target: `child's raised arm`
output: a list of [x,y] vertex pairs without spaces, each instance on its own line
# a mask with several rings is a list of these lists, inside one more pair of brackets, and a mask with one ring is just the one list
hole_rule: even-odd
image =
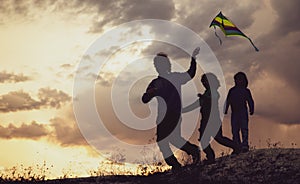
[[199,107],[200,107],[200,102],[201,101],[197,100],[195,102],[187,106],[182,109],[182,113],[185,113],[193,110]]

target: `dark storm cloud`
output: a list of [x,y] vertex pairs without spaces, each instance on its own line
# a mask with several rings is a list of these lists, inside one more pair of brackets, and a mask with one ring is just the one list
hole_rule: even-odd
[[[258,103],[258,114],[271,118],[283,123],[299,123],[300,119],[296,112],[288,107],[296,107],[300,105],[298,96],[300,88],[299,74],[300,62],[296,62],[299,57],[299,44],[300,40],[299,25],[297,19],[299,16],[298,6],[299,2],[293,1],[283,3],[279,1],[272,1],[272,7],[278,16],[270,15],[269,19],[275,20],[270,32],[266,32],[266,27],[263,25],[254,29],[250,29],[255,22],[255,14],[267,6],[262,2],[255,2],[247,3],[234,0],[223,2],[200,1],[202,2],[186,1],[177,5],[173,19],[179,23],[202,35],[214,52],[219,60],[224,72],[227,83],[232,84],[234,74],[239,71],[246,72],[250,81],[250,86],[254,88],[254,96],[257,96],[260,101]],[[252,38],[261,51],[255,52],[248,40],[241,37],[232,37],[224,38],[223,34],[218,30],[223,40],[223,45],[219,45],[217,38],[215,37],[213,28],[208,28],[211,21],[220,10],[230,19],[247,35]],[[151,46],[144,50],[143,54],[147,55],[156,53],[162,51],[166,52],[175,59],[186,57],[186,53],[178,52],[178,49],[164,44],[153,43]],[[266,84],[262,85],[258,82],[264,79],[264,72],[270,73],[273,78],[271,87]],[[267,94],[279,90],[278,88],[283,83],[287,83],[285,87],[280,89],[283,96],[290,93],[292,96],[281,98],[280,94],[274,95]],[[162,28],[153,28],[152,32],[156,34],[157,38],[167,36]],[[102,26],[110,22],[121,23],[127,19],[121,19],[114,21],[108,19],[107,22],[101,21],[96,27]],[[193,40],[187,40],[184,34],[173,39],[177,41],[188,42],[192,43]],[[273,103],[282,104],[281,108]],[[272,106],[277,108],[266,108]],[[254,85],[260,85],[259,88]],[[264,96],[264,98],[259,97]]]
[[[262,2],[253,2],[245,4],[238,1],[220,2],[202,1],[199,3],[188,1],[184,4],[180,4],[176,10],[177,19],[176,21],[189,28],[202,36],[215,53],[222,67],[226,80],[228,84],[233,84],[233,75],[239,71],[243,71],[247,73],[255,97],[257,97],[257,113],[263,116],[274,119],[276,122],[293,124],[300,122],[300,118],[296,109],[300,106],[300,101],[298,95],[300,91],[300,75],[299,71],[300,66],[299,57],[299,53],[300,33],[299,28],[300,24],[297,18],[299,18],[299,1],[290,1],[289,3],[278,1],[272,1],[272,7],[277,15],[271,14],[267,14],[270,20],[274,20],[271,31],[267,32],[264,25],[250,29],[257,19],[254,19],[256,13],[266,7],[267,5]],[[213,28],[208,28],[211,21],[220,10],[230,19],[247,35],[251,38],[261,51],[255,52],[248,40],[241,37],[224,37],[222,32],[217,28],[218,33],[222,38],[223,44],[219,45],[218,39],[215,37]],[[144,50],[144,54],[154,54],[160,51],[165,51],[171,56],[178,58],[184,57],[185,53],[181,54],[169,45],[153,43],[151,46]],[[182,39],[189,39],[183,35]],[[155,30],[159,37],[160,32]],[[279,90],[281,93],[274,93]],[[267,73],[268,79],[264,73]],[[173,39],[181,39],[177,37]]]
[[22,74],[9,73],[5,71],[1,71],[3,72],[0,72],[0,83],[13,83],[22,82],[30,80],[30,77],[26,76]]
[[[246,5],[236,0],[229,0],[231,1],[222,2],[202,1],[198,2],[190,1],[186,1],[183,3],[178,4],[176,11],[176,22],[181,24],[185,26],[201,36],[209,45],[217,55],[219,51],[223,56],[225,52],[227,57],[231,57],[231,55],[228,55],[227,49],[232,49],[231,45],[226,45],[227,40],[223,40],[224,42],[222,47],[219,46],[219,42],[215,37],[213,28],[208,28],[213,18],[222,10],[226,16],[234,18],[234,23],[238,25],[239,28],[244,29],[249,28],[253,24],[254,20],[253,15],[256,9],[260,8],[260,2],[249,3]],[[159,51],[164,51],[171,55],[177,59],[185,58],[187,53],[179,52],[178,53],[178,49],[168,49],[173,47],[163,44],[153,43],[144,53],[146,54],[152,51],[152,54],[156,53]],[[188,35],[185,35],[181,33],[176,33],[177,36],[172,39],[177,42],[184,43],[188,43],[192,44],[194,40],[187,40],[189,39]],[[163,28],[152,28],[153,32],[157,35],[158,38],[166,36]],[[241,49],[246,49],[250,47],[243,47],[243,43],[239,45],[235,45],[235,50]],[[223,37],[222,32],[219,32],[220,36]],[[250,53],[253,50],[248,49]],[[226,51],[222,52],[225,47]],[[169,30],[174,34],[173,30]],[[242,54],[241,52],[233,52]],[[228,38],[229,40],[235,38]],[[240,55],[236,56],[240,58]]]
[[104,16],[99,19],[95,19],[93,25],[90,30],[92,32],[101,32],[106,25],[110,25],[112,26],[134,20],[145,19],[159,19],[170,20],[174,16],[175,10],[173,1],[167,1],[149,0],[145,1],[133,0],[125,0],[116,2],[114,1],[103,1],[87,1],[92,6],[96,6],[98,14],[100,14],[96,16]]
[[[190,1],[186,1],[186,3],[181,3],[176,10],[176,22],[177,22],[204,36],[205,40],[213,50],[219,60],[224,72],[225,78],[228,83],[232,84],[234,74],[239,71],[246,72],[251,83],[250,84],[254,89],[253,94],[259,98],[257,113],[267,117],[272,118],[281,123],[299,123],[300,120],[297,112],[288,107],[296,107],[300,105],[299,98],[295,94],[299,93],[300,88],[299,73],[300,63],[297,62],[300,38],[299,29],[299,24],[295,17],[299,14],[297,2],[293,1],[284,5],[278,1],[271,2],[278,16],[268,15],[270,19],[275,18],[273,28],[268,32],[265,31],[266,27],[262,26],[255,29],[249,29],[255,22],[255,13],[267,6],[261,2],[242,3],[239,1],[233,0],[225,3],[221,2],[202,1],[197,3]],[[223,33],[218,30],[223,40],[223,45],[219,45],[217,38],[215,37],[213,28],[208,28],[211,21],[220,10],[230,19],[247,35],[252,38],[261,51],[255,52],[248,40],[241,37],[232,37],[224,38]],[[186,53],[178,52],[178,49],[164,44],[153,43],[151,46],[144,50],[143,54],[149,55],[162,51],[166,52],[175,59],[186,57]],[[264,80],[264,72],[271,73],[273,77],[272,86],[266,84],[262,86],[259,81]],[[275,95],[269,95],[267,94],[279,90],[278,88],[283,83],[289,84],[285,87],[280,89],[284,95],[285,93],[293,95],[282,99],[279,94]],[[158,38],[166,36],[162,28],[153,28],[152,31]],[[179,37],[173,38],[177,41],[188,42],[192,43],[193,40],[186,40],[185,34]],[[274,104],[282,104],[281,108]],[[272,106],[277,108],[268,108],[268,106]],[[260,84],[259,88],[254,86]],[[289,12],[293,15],[288,16]],[[268,90],[261,90],[263,88]],[[259,97],[264,96],[264,98]]]
[[300,29],[300,25],[299,21],[300,13],[299,9],[300,5],[300,1],[296,0],[291,0],[287,2],[282,1],[278,0],[273,0],[275,1],[270,1],[275,11],[277,12],[278,16],[277,20],[274,24],[274,33],[276,33],[280,35],[278,36],[283,36],[290,33],[291,32],[299,31]]
[[260,5],[261,2],[253,2],[245,4],[237,0],[230,0],[225,2],[219,1],[215,1],[206,0],[202,1],[197,1],[199,2],[191,1],[186,1],[186,3],[181,3],[177,12],[177,17],[178,15],[177,21],[198,33],[205,32],[209,31],[209,26],[213,18],[221,11],[228,17],[235,17],[234,22],[236,24],[243,29],[248,27],[254,22],[253,13]]
[[[256,81],[253,87],[257,88],[256,95],[260,101],[258,102],[261,115],[274,119],[279,122],[292,124],[296,123],[300,123],[300,117],[297,109],[300,105],[299,92],[300,94],[300,75],[299,70],[300,66],[299,59],[300,25],[298,20],[299,16],[299,1],[293,0],[286,3],[279,1],[270,1],[276,16],[270,15],[269,19],[275,19],[270,32],[266,33],[264,31],[264,27],[257,31],[263,33],[257,39],[262,51],[256,55],[252,54],[248,54],[243,60],[247,63],[255,64],[255,72],[251,71],[251,66],[245,67],[245,69],[251,76],[252,81]],[[265,81],[263,85],[261,81]]]
[[41,1],[35,0],[37,1],[4,1],[0,3],[0,10],[2,10],[2,13],[6,15],[18,15],[21,17],[34,18],[38,18],[36,14],[31,10],[40,10],[45,11],[45,10],[54,12],[61,16],[71,16],[73,17],[79,14],[89,14],[93,16],[93,23],[90,29],[90,32],[97,33],[103,31],[104,26],[112,26],[120,24],[126,22],[134,20],[143,19],[161,19],[170,20],[174,15],[175,11],[175,7],[173,1],[145,0],[146,1],[132,0],[122,0],[118,1],[102,0],[90,0],[82,1],[78,0],[62,1]]
[[[200,21],[195,20],[190,22],[189,28],[196,31],[201,35],[204,35],[204,39],[213,50],[215,54],[225,60],[231,59],[232,60],[236,60],[246,55],[244,54],[254,53],[251,47],[252,46],[248,44],[248,40],[244,40],[240,38],[230,37],[225,38],[223,34],[218,27],[216,29],[223,42],[220,46],[219,42],[214,33],[214,28],[209,28],[210,23],[220,10],[222,10],[223,14],[238,26],[242,31],[248,28],[254,23],[254,19],[253,15],[260,6],[260,2],[256,2],[250,3],[247,6],[239,1],[233,0],[229,1],[226,1],[226,3],[209,3],[209,2],[202,7],[206,11],[201,10],[201,8],[197,9],[194,15],[190,15],[196,17],[197,17],[197,12],[202,12],[199,16]],[[203,25],[201,29],[197,29],[197,24]],[[246,31],[245,34],[250,36]],[[243,63],[241,61],[238,65]],[[219,61],[222,63],[222,60]]]
[[272,5],[278,16],[278,17],[274,23],[274,29],[264,38],[262,38],[265,43],[269,43],[268,48],[269,49],[268,58],[265,58],[271,61],[273,65],[267,65],[272,71],[276,73],[281,77],[286,80],[286,82],[292,86],[298,91],[300,91],[300,77],[299,69],[300,67],[299,56],[300,28],[300,23],[298,20],[300,16],[299,6],[300,8],[300,2],[296,0],[292,0],[287,3],[284,3],[280,1],[271,1]]
[[[300,107],[300,100],[297,94],[300,94],[300,75],[299,71],[300,65],[299,61],[300,24],[298,20],[299,16],[299,1],[291,1],[287,2],[275,1],[271,1],[272,6],[275,14],[268,14],[268,19],[274,21],[271,31],[266,32],[266,27],[263,25],[254,29],[248,29],[254,22],[254,16],[257,11],[266,6],[264,5],[259,5],[263,2],[249,3],[249,6],[243,6],[237,0],[224,3],[201,3],[198,8],[189,7],[191,12],[183,19],[179,19],[183,25],[185,25],[204,36],[206,41],[213,50],[219,60],[228,84],[233,84],[233,75],[239,71],[243,71],[247,73],[254,95],[257,99],[257,113],[261,115],[272,119],[276,122],[287,123],[291,124],[300,123],[300,119],[296,107]],[[218,41],[213,32],[213,28],[209,29],[207,28],[211,20],[220,9],[230,19],[247,35],[252,38],[254,42],[259,47],[260,52],[255,52],[248,40],[240,37],[232,37],[224,38],[222,32],[219,32],[223,40],[223,45],[219,45]]]
[[30,96],[30,94],[23,91],[21,91],[23,90],[10,92],[1,96],[0,97],[0,112],[14,112],[18,111],[31,110],[43,108],[54,108],[58,109],[59,108],[71,99],[69,95],[68,95],[62,91],[54,89],[46,88],[41,88],[38,93],[39,100],[36,100]]
[[0,138],[5,139],[19,138],[32,139],[38,139],[45,136],[49,133],[49,131],[46,126],[47,125],[40,124],[34,121],[33,121],[29,124],[22,123],[21,126],[18,127],[12,124],[10,124],[6,127],[4,127],[0,125]]

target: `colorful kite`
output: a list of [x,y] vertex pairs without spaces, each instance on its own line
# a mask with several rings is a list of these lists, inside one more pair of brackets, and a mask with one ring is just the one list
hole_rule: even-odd
[[242,32],[228,19],[220,12],[212,21],[209,27],[213,26],[215,30],[215,34],[218,39],[219,39],[220,43],[221,44],[222,44],[222,40],[221,39],[217,34],[216,30],[216,26],[220,27],[220,28],[226,36],[242,36],[248,39],[256,51],[260,51],[259,50],[254,44],[250,38],[248,37]]

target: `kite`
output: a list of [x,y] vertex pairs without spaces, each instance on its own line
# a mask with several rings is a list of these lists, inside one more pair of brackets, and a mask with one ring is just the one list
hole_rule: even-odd
[[209,27],[211,27],[213,26],[215,30],[215,34],[218,39],[219,39],[220,43],[221,44],[222,44],[222,40],[221,39],[217,34],[216,30],[216,26],[220,27],[220,28],[225,35],[228,36],[240,36],[244,37],[248,39],[252,45],[254,47],[255,51],[259,51],[259,50],[254,44],[251,39],[247,36],[241,31],[227,18],[220,12],[212,21]]

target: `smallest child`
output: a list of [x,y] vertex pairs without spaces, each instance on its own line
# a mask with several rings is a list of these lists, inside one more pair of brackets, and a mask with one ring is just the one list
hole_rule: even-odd
[[[248,80],[246,74],[242,72],[239,72],[234,75],[234,78],[235,86],[230,89],[227,96],[224,113],[227,114],[229,106],[231,107],[231,123],[232,129],[233,141],[240,145],[242,149],[242,152],[248,152],[249,150],[249,146],[248,139],[249,135],[248,124],[249,119],[248,116],[248,112],[247,103],[249,107],[249,111],[250,115],[253,115],[254,111],[254,103],[250,90],[246,87],[248,87]],[[240,131],[242,135],[242,140],[241,142],[240,135]]]

